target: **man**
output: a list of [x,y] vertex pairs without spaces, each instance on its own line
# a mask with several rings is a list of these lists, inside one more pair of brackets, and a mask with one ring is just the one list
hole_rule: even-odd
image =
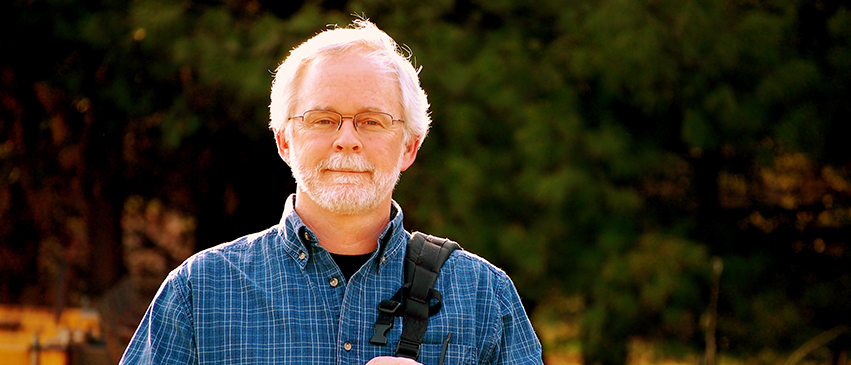
[[[430,123],[426,95],[419,85],[417,72],[389,36],[366,20],[356,20],[352,27],[323,31],[295,49],[276,71],[270,108],[271,122],[280,155],[290,166],[297,183],[297,192],[289,197],[280,223],[266,230],[195,254],[172,272],[160,288],[122,359],[122,363],[186,364],[203,363],[417,364],[412,360],[392,357],[402,331],[400,318],[387,334],[387,345],[370,344],[380,301],[390,298],[403,284],[403,263],[409,235],[402,226],[402,210],[390,197],[400,174],[413,163]],[[505,273],[470,252],[456,250],[446,261],[434,287],[443,295],[442,310],[430,318],[417,361],[424,364],[541,364],[541,348],[512,282]]]

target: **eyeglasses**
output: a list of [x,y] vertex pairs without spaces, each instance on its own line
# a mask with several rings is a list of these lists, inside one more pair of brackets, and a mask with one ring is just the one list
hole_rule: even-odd
[[363,134],[381,134],[391,132],[394,122],[405,122],[399,119],[394,119],[390,114],[382,112],[366,112],[358,113],[351,117],[344,117],[339,113],[331,111],[318,110],[305,111],[303,115],[290,117],[289,119],[301,119],[304,127],[308,130],[319,133],[329,134],[338,131],[342,125],[343,119],[348,118],[352,119],[355,130]]

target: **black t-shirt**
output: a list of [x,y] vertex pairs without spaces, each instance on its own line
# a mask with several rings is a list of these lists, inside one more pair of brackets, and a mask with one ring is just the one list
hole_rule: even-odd
[[332,258],[333,258],[337,265],[341,270],[347,281],[350,280],[351,276],[358,270],[362,267],[365,262],[373,255],[370,253],[359,255],[347,255],[335,254],[331,253]]

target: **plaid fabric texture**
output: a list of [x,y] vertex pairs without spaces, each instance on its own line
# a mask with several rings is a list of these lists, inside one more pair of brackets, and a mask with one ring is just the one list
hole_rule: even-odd
[[[397,318],[393,328],[387,334],[388,344],[383,347],[370,344],[379,302],[392,296],[403,283],[402,270],[406,244],[410,236],[402,227],[402,211],[394,201],[394,217],[383,233],[374,255],[347,282],[328,253],[295,213],[291,195],[279,224],[268,229],[197,253],[171,272],[154,298],[124,355],[121,364],[364,364],[376,356],[392,356],[401,333],[401,318]],[[443,295],[443,309],[431,318],[421,349],[419,361],[424,364],[438,364],[442,355],[446,364],[542,364],[541,347],[512,282],[505,273],[474,254],[458,249],[446,262],[434,287]],[[446,352],[442,354],[444,341],[452,333]]]

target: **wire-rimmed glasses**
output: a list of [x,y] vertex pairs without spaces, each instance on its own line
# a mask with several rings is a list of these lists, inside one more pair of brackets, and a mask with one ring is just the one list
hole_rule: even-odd
[[399,119],[394,119],[390,114],[382,112],[364,112],[358,113],[350,117],[345,117],[339,113],[333,111],[319,110],[311,110],[303,113],[303,115],[290,117],[289,119],[300,119],[305,129],[319,133],[328,134],[336,132],[341,128],[343,120],[347,118],[351,118],[355,129],[358,133],[371,134],[378,134],[389,133],[392,129],[394,122],[405,122]]

